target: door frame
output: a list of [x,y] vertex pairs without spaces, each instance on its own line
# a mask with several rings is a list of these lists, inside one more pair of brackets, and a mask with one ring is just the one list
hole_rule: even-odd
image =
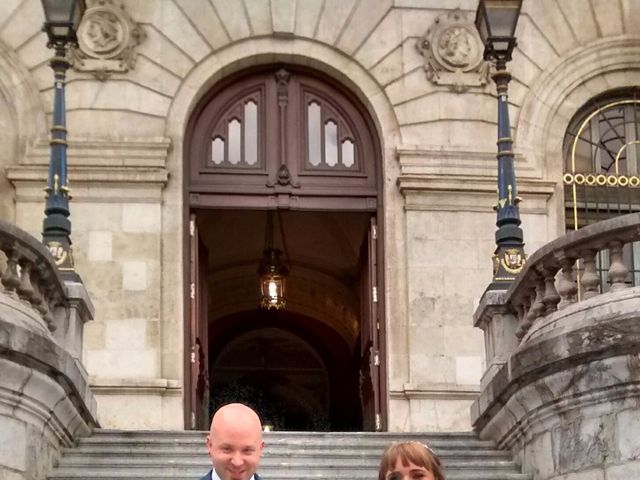
[[[305,67],[291,66],[293,70],[308,73],[342,91],[359,111],[366,123],[373,143],[374,158],[369,161],[373,164],[375,179],[375,195],[366,196],[358,195],[322,195],[305,198],[304,202],[291,201],[296,197],[295,192],[275,190],[266,194],[257,194],[243,191],[241,183],[235,185],[233,193],[201,190],[202,185],[194,186],[190,182],[191,144],[194,134],[194,124],[199,111],[221,90],[237,79],[251,74],[256,68],[242,71],[219,82],[203,99],[191,115],[187,126],[183,148],[183,217],[184,221],[183,236],[183,314],[184,363],[183,384],[184,427],[188,430],[192,429],[192,406],[195,387],[192,381],[190,352],[193,350],[191,324],[192,303],[190,299],[192,273],[190,267],[190,216],[199,210],[216,209],[230,209],[234,210],[283,208],[305,211],[322,211],[369,212],[376,216],[377,224],[377,238],[376,247],[377,266],[376,270],[377,284],[377,314],[379,327],[377,331],[379,356],[379,389],[378,394],[380,410],[380,431],[388,430],[388,405],[389,401],[387,357],[387,343],[384,238],[384,191],[381,144],[371,117],[358,98],[343,85],[325,74]],[[259,67],[278,70],[282,65],[272,64]]]

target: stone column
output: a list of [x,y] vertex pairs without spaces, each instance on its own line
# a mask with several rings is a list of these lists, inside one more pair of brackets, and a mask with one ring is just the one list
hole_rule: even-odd
[[94,316],[95,310],[84,283],[73,281],[65,281],[65,285],[67,290],[68,307],[56,310],[56,322],[58,327],[54,333],[55,337],[63,348],[79,361],[82,361],[83,338],[84,326],[87,322],[93,320]]
[[486,368],[481,380],[481,389],[483,389],[506,363],[511,354],[517,349],[518,343],[516,335],[517,319],[513,311],[505,301],[505,290],[487,290],[483,295],[474,315],[474,326],[483,330],[485,342]]

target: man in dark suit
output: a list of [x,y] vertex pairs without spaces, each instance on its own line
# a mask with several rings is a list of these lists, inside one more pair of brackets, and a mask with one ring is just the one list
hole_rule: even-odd
[[239,403],[233,403],[221,407],[213,416],[210,431],[206,441],[207,449],[214,468],[200,480],[262,480],[259,476],[255,473],[264,447],[261,422],[256,412],[247,406]]

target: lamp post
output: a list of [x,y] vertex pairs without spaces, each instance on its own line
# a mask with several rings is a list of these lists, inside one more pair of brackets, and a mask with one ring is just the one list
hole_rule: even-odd
[[54,100],[50,144],[50,157],[46,195],[45,218],[43,224],[43,241],[53,256],[60,272],[75,275],[70,236],[71,230],[71,223],[69,219],[69,191],[67,174],[65,100],[65,86],[66,72],[71,65],[66,57],[68,44],[77,44],[76,32],[85,9],[84,0],[42,0],[45,17],[43,29],[48,35],[48,47],[54,49],[55,53],[49,64],[54,72]]
[[495,63],[495,73],[491,76],[496,84],[498,105],[498,151],[497,155],[498,171],[498,203],[494,207],[497,213],[496,248],[493,259],[493,280],[488,289],[505,289],[521,270],[525,262],[524,244],[518,205],[521,200],[517,195],[516,180],[508,107],[508,86],[511,76],[506,70],[506,65],[511,59],[513,50],[516,45],[515,31],[521,7],[522,0],[480,0],[476,16],[475,23],[484,46],[484,59]]

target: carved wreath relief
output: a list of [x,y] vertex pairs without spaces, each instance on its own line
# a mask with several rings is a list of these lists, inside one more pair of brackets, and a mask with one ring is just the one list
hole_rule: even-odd
[[146,36],[141,25],[134,22],[124,9],[124,5],[118,0],[93,0],[88,6],[77,33],[79,48],[73,50],[74,68],[80,71],[91,72],[100,80],[104,80],[114,72],[127,72],[135,66],[136,53],[134,48],[143,41]]
[[425,60],[425,67],[428,79],[437,85],[449,86],[453,91],[460,93],[471,87],[479,87],[487,84],[489,71],[488,64],[482,60],[482,45],[474,25],[462,11],[457,10],[439,16],[416,45],[418,50]]

